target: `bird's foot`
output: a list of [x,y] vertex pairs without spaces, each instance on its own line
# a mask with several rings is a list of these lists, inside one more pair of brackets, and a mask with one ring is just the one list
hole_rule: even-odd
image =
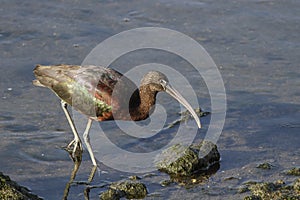
[[65,146],[65,150],[69,153],[71,157],[74,162],[80,162],[82,157],[82,154],[83,150],[82,145],[80,140],[73,139],[67,146],[66,148]]
[[[70,149],[74,150],[73,151],[73,153],[77,150],[83,151],[82,145],[80,139],[74,139],[68,144],[67,148]],[[73,145],[73,149],[72,147]]]

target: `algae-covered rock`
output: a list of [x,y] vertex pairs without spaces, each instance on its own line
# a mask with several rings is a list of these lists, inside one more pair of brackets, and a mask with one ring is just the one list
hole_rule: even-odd
[[295,191],[296,192],[299,194],[299,198],[300,196],[300,178],[299,178],[295,180],[293,184],[293,188]]
[[123,197],[125,197],[128,199],[140,199],[144,198],[147,194],[147,190],[145,185],[143,183],[130,181],[123,181],[119,182],[113,183],[109,186],[109,189],[101,194],[100,197],[101,200],[117,200]]
[[[189,120],[193,120],[194,119],[190,113],[191,112],[187,110],[179,113],[178,114],[182,117],[179,119],[174,121],[167,126],[167,128],[171,128],[183,122],[187,123]],[[205,112],[200,109],[202,108],[198,108],[194,109],[195,113],[200,117],[204,117],[210,114],[210,112]]]
[[220,160],[220,155],[217,149],[216,145],[209,141],[204,141],[196,145],[192,145],[188,147],[178,144],[174,145],[162,152],[159,156],[156,161],[156,165],[159,170],[166,172],[169,174],[183,176],[189,176],[201,170],[207,170],[210,166],[214,164]]
[[259,183],[257,184],[251,185],[249,188],[249,189],[252,193],[253,195],[264,199],[271,196],[269,195],[274,191],[275,191],[277,187],[276,186],[274,183]]
[[198,155],[195,151],[190,148],[187,148],[179,144],[175,144],[177,145],[172,146],[162,153],[161,158],[164,158],[157,163],[156,163],[159,170],[165,171],[168,173],[172,174],[189,175],[194,171],[194,169],[198,164]]
[[119,200],[122,196],[121,192],[116,190],[111,189],[107,189],[109,190],[103,192],[102,194],[101,192],[100,199],[101,200]]
[[295,167],[291,169],[287,171],[286,170],[286,174],[290,175],[299,176],[300,176],[300,168]]
[[4,174],[0,172],[0,199],[19,200],[38,200],[42,199],[35,195],[30,193],[30,191],[26,188],[19,185],[15,182],[11,180],[8,176],[2,175]]
[[298,179],[291,185],[285,185],[285,183],[281,180],[277,181],[274,183],[269,182],[263,183],[256,183],[248,187],[252,194],[251,196],[248,196],[243,199],[246,200],[280,200],[284,199],[291,200],[299,200],[300,198],[300,189],[299,191],[300,183],[300,179]]
[[160,182],[160,185],[164,187],[168,186],[174,182],[171,180],[164,180]]
[[257,165],[257,168],[266,169],[271,169],[273,167],[270,163],[266,162],[264,163],[260,163],[262,164]]

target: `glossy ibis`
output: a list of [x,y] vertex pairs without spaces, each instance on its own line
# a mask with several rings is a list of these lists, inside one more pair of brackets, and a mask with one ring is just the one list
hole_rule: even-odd
[[93,120],[99,121],[110,120],[132,120],[136,121],[146,119],[149,115],[151,107],[155,105],[156,95],[159,92],[164,91],[170,95],[186,107],[195,119],[199,128],[201,128],[200,120],[195,112],[188,102],[174,89],[169,85],[167,77],[163,73],[156,71],[150,71],[142,78],[140,87],[137,89],[134,83],[120,73],[110,68],[95,66],[58,65],[52,66],[45,66],[37,65],[34,70],[34,74],[36,78],[32,83],[37,86],[47,87],[53,91],[61,100],[61,105],[74,135],[74,139],[69,143],[68,148],[73,146],[72,157],[74,159],[76,151],[82,152],[82,144],[73,121],[67,109],[67,105],[71,105],[77,110],[88,117],[87,125],[83,135],[84,140],[91,158],[93,165],[97,165],[89,140],[89,130]]

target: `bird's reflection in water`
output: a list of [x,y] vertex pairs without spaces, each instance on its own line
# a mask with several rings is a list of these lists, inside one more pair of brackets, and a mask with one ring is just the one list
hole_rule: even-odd
[[87,181],[86,182],[82,181],[78,182],[74,181],[77,173],[81,164],[82,158],[82,152],[78,151],[75,157],[71,156],[74,162],[74,164],[70,177],[70,179],[67,183],[64,190],[63,198],[61,199],[66,200],[68,199],[69,192],[72,185],[87,185],[87,186],[84,190],[84,196],[86,200],[89,200],[89,195],[90,187],[88,187],[92,181],[97,170],[97,166],[93,166]]
[[[62,200],[67,200],[69,195],[70,189],[73,186],[77,186],[81,185],[85,187],[82,192],[85,200],[90,200],[90,190],[98,188],[104,188],[109,186],[113,183],[109,182],[105,182],[101,184],[95,185],[91,184],[96,173],[100,169],[94,165],[88,177],[87,181],[74,181],[77,173],[81,164],[82,158],[82,154],[79,150],[77,155],[76,153],[76,157],[70,156],[73,158],[74,164],[70,177],[70,178],[65,187],[63,196]],[[204,185],[208,183],[210,177],[218,171],[220,167],[220,163],[216,162],[210,166],[206,169],[200,170],[188,176],[170,175],[169,180],[166,180],[161,183],[162,186],[166,186],[170,184],[175,184],[181,186],[183,186],[188,189],[198,185]],[[150,175],[146,174],[140,177],[142,179]],[[68,153],[72,154],[72,150]]]

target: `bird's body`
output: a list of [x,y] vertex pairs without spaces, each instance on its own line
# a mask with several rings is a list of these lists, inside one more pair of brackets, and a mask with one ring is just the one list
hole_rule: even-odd
[[[98,66],[84,66],[62,65],[57,65],[55,66],[37,66],[34,71],[37,78],[33,83],[37,86],[47,87],[53,91],[59,98],[75,108],[77,110],[95,120],[100,121],[117,119],[115,120],[132,120],[134,121],[146,119],[149,115],[149,110],[155,103],[155,98],[158,91],[151,91],[147,85],[142,85],[139,90],[133,82],[118,72],[112,69]],[[129,110],[130,115],[127,114]],[[141,97],[143,98],[141,102]]]
[[94,165],[97,165],[89,142],[88,135],[92,120],[100,121],[109,120],[131,120],[136,121],[146,119],[149,115],[149,111],[154,104],[155,106],[156,94],[161,91],[167,92],[185,106],[192,114],[200,128],[200,122],[196,114],[192,108],[188,103],[176,90],[169,86],[167,77],[162,73],[155,71],[148,72],[143,78],[139,88],[130,80],[118,72],[112,69],[98,66],[87,66],[65,65],[45,66],[37,65],[34,71],[36,78],[32,83],[37,86],[47,87],[53,91],[62,101],[62,108],[63,108],[74,134],[74,139],[68,146],[74,145],[73,154],[79,146],[81,150],[81,142],[72,119],[69,114],[67,108],[67,104],[72,106],[77,110],[88,117],[88,124],[84,134],[84,138]]

